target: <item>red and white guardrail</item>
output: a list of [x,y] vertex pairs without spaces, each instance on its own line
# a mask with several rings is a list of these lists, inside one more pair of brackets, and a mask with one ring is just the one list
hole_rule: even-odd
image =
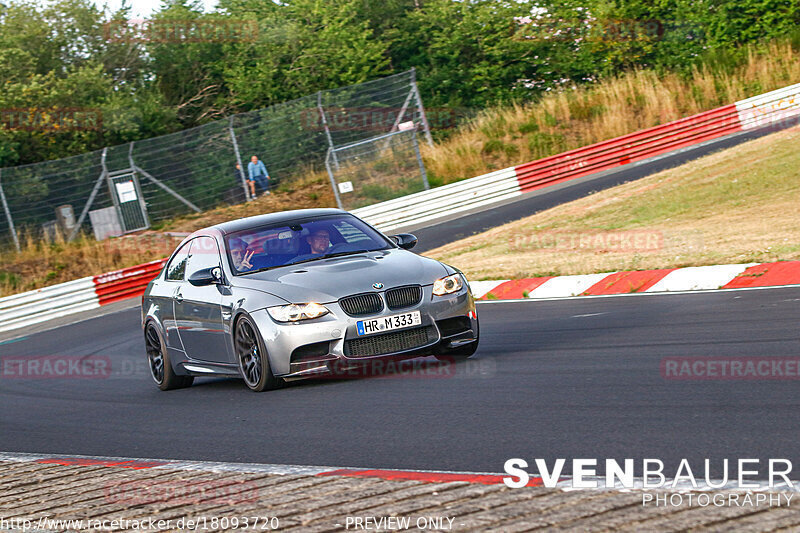
[[0,298],[0,332],[8,331],[35,324],[79,312],[89,310],[121,300],[142,295],[147,285],[160,271],[166,260],[163,259],[128,268],[91,277],[87,277],[53,286]]
[[[501,202],[538,189],[654,157],[738,132],[796,122],[800,116],[800,83],[679,120],[571,151],[400,198],[358,209],[352,212],[383,231],[435,221],[444,217]],[[0,332],[12,330],[141,295],[149,282],[162,269],[165,259],[77,280],[0,299]],[[512,283],[513,287],[528,285],[518,291],[541,297],[547,294],[562,296],[595,292],[600,285],[625,286],[648,273],[616,273],[539,279],[473,283],[475,288],[494,283],[480,295],[493,291],[507,291],[503,283]],[[681,269],[675,272],[666,270],[664,279],[644,290],[651,292],[662,290],[692,290],[672,288],[672,281],[684,276],[690,286],[694,277],[702,278],[704,270]],[[755,265],[731,265],[720,267],[695,267],[699,269],[732,268],[730,278]],[[730,280],[720,283],[708,288],[720,288]],[[799,283],[794,276],[788,283]],[[621,276],[621,280],[613,281],[613,276]]]
[[797,123],[800,118],[800,83],[685,118],[556,155],[437,188],[354,210],[354,214],[368,221],[382,231],[389,231],[406,226],[419,225],[461,212],[503,201],[543,188],[629,164],[643,161],[712,140],[745,131]]

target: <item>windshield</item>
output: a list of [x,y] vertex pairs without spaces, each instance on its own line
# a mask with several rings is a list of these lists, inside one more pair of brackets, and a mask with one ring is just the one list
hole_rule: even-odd
[[232,272],[237,275],[317,260],[322,258],[385,249],[392,247],[386,238],[355,217],[348,215],[334,215],[327,217],[322,217],[291,222],[276,226],[257,227],[228,235],[225,240]]

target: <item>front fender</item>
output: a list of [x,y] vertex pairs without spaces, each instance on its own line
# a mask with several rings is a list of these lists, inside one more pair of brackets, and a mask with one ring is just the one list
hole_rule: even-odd
[[268,341],[271,332],[263,330],[272,323],[265,308],[291,303],[273,294],[253,289],[240,287],[235,289],[230,306],[230,314],[224,326],[228,334],[229,346],[234,362],[237,360],[234,339],[236,321],[243,315],[248,316],[258,328],[266,349],[270,365],[274,370],[277,361],[273,362],[274,358],[274,351]]

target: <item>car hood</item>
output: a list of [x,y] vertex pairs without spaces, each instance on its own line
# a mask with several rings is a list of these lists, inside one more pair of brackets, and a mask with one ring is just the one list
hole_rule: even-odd
[[344,296],[366,292],[374,292],[373,283],[382,283],[385,289],[412,284],[428,285],[451,272],[442,263],[401,249],[384,250],[319,260],[236,277],[235,286],[267,292],[293,303],[315,302],[324,303],[333,302]]

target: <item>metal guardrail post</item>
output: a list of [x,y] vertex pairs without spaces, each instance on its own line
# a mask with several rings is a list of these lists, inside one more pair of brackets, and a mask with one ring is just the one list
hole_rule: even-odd
[[[337,155],[336,157],[334,146],[324,110],[322,106],[321,100],[321,96],[322,92],[318,90],[317,97],[317,105],[328,142],[329,146],[328,154],[333,156],[335,166],[338,171],[339,165]],[[326,164],[327,162],[327,154],[326,156]]]
[[[138,179],[134,176],[133,182],[138,196],[140,208],[142,212],[146,228],[150,228],[151,226],[145,200]],[[133,156],[134,145],[135,141],[132,141],[129,146],[129,150],[128,157],[130,166],[133,171],[135,167]]]
[[416,131],[414,129],[412,139],[414,148],[416,156],[420,169],[422,177],[425,191],[430,189],[430,188],[423,160],[421,156],[417,139]]
[[331,147],[326,155],[325,162],[326,168],[328,172],[331,183],[337,204],[340,209],[344,209],[342,203],[335,178],[330,165],[330,157],[333,151]]
[[412,87],[403,104],[390,130],[391,133],[396,130],[401,122],[402,118],[407,110],[411,100],[415,96],[415,92],[413,87]]
[[164,184],[146,171],[140,167],[134,166],[134,170],[142,174],[151,181],[158,186],[196,212],[200,214],[201,209],[180,195],[168,186]]
[[104,148],[101,158],[102,170],[100,175],[95,183],[89,198],[82,211],[75,226],[69,236],[67,240],[70,241],[74,239],[80,229],[87,214],[92,205],[100,187],[107,175],[105,161],[105,157],[107,152],[107,148]]
[[415,96],[418,109],[419,110],[426,138],[429,146],[433,147],[433,142],[429,126],[418,88],[416,82],[416,72],[415,68],[411,68],[411,83]]
[[229,127],[228,127],[234,150],[237,163],[239,166],[239,172],[241,179],[246,201],[252,201],[253,199],[251,196],[247,181],[244,174],[245,170],[243,166],[237,140],[233,126],[233,115],[229,119]]
[[107,183],[108,193],[113,203],[118,220],[123,232],[126,232],[125,221],[117,194],[114,188],[111,177],[108,170],[106,160],[107,152],[107,148],[104,148],[101,159],[103,173],[106,177]]
[[2,202],[3,207],[9,226],[9,230],[11,234],[14,244],[18,252],[22,251],[21,250],[17,234],[14,226],[13,219],[10,212],[2,184],[2,169],[0,169],[0,199]]

